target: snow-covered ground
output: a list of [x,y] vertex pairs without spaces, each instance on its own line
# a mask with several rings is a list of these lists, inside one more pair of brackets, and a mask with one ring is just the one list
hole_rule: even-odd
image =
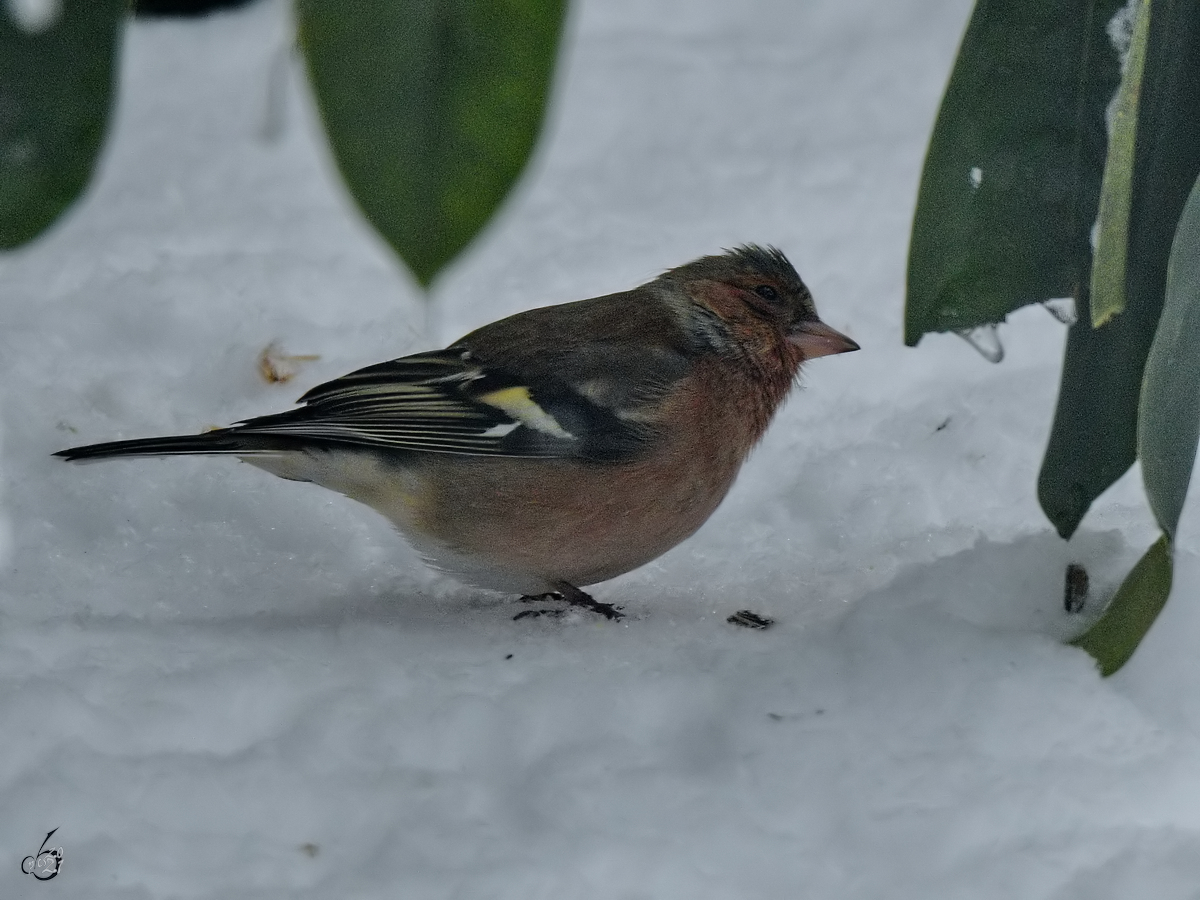
[[[575,2],[546,141],[506,211],[435,288],[442,339],[522,308],[624,289],[695,256],[748,240],[780,245],[799,266],[827,321],[861,341],[861,353],[816,361],[726,502],[698,536],[653,564],[595,590],[631,613],[620,625],[584,617],[513,622],[514,602],[431,575],[378,515],[341,497],[224,460],[133,461],[72,468],[48,455],[74,443],[184,431],[286,408],[308,385],[424,347],[422,297],[346,200],[330,168],[299,77],[287,93],[282,134],[270,139],[269,69],[288,37],[286,6],[273,1],[196,23],[137,23],[125,41],[118,115],[96,184],[70,216],[36,244],[0,258],[0,849],[0,897],[111,898],[839,898],[1169,900],[1200,897],[1199,502],[1184,515],[1175,597],[1130,666],[1108,681],[1061,639],[1083,625],[1061,612],[1064,564],[1079,561],[1092,572],[1092,613],[1154,536],[1135,471],[1101,500],[1069,546],[1054,536],[1035,504],[1034,485],[1055,396],[1064,329],[1040,308],[1022,310],[1001,331],[1009,356],[994,367],[952,335],[901,346],[904,258],[919,169],[934,114],[969,8],[969,0],[672,0]],[[66,859],[52,886],[20,874],[20,863],[53,827]],[[286,353],[321,355],[287,384],[266,384],[255,359],[273,341]],[[777,619],[766,633],[733,628],[724,618],[744,607]]]

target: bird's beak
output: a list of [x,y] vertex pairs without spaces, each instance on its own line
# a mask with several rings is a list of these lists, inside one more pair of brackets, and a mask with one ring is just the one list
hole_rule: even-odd
[[823,356],[842,353],[860,349],[859,345],[852,339],[818,320],[809,320],[798,323],[789,334],[789,340],[802,350],[806,359],[811,359]]

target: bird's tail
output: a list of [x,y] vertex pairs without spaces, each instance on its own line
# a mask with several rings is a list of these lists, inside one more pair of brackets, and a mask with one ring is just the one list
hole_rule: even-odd
[[221,429],[197,435],[180,435],[109,442],[71,448],[53,454],[68,461],[82,462],[121,457],[158,457],[178,455],[221,455],[252,456],[265,453],[278,452],[281,448],[278,441],[267,437],[239,434],[231,429]]

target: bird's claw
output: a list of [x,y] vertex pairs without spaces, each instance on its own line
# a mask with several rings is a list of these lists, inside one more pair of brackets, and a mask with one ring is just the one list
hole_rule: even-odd
[[[621,607],[598,601],[585,592],[570,585],[563,584],[559,590],[540,595],[526,595],[521,597],[521,602],[535,602],[547,600],[565,601],[569,606],[584,608],[603,616],[610,621],[616,621],[625,617]],[[525,610],[515,615],[514,620],[544,616],[561,617],[568,609]]]

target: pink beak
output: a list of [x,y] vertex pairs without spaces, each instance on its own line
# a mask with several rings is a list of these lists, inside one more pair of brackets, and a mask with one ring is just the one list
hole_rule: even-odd
[[860,349],[859,345],[850,338],[818,320],[801,322],[789,336],[790,341],[802,349],[806,360],[823,356],[842,353]]

